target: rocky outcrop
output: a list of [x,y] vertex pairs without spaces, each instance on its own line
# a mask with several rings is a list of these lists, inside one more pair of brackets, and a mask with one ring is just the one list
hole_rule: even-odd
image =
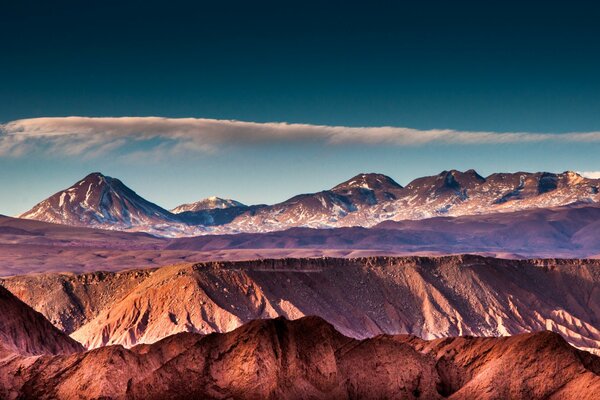
[[111,346],[69,356],[42,357],[33,362],[29,358],[23,357],[0,364],[0,397],[7,398],[65,399],[69,398],[152,399],[180,399],[195,398],[218,399],[302,399],[374,399],[387,398],[410,399],[502,399],[594,399],[600,389],[600,358],[570,347],[558,334],[544,332],[520,335],[508,338],[450,338],[426,341],[410,336],[380,336],[362,341],[343,336],[321,318],[307,317],[296,321],[281,319],[253,321],[229,333],[208,335],[180,334],[150,345],[140,345],[128,350],[120,346]]

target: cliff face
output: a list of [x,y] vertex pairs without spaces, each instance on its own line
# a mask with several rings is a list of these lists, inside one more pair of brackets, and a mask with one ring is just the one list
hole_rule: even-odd
[[572,345],[595,352],[600,348],[600,260],[505,260],[473,256],[448,256],[444,257],[381,257],[350,259],[288,259],[239,262],[219,262],[179,265],[150,270],[75,275],[67,274],[45,274],[10,278],[2,281],[4,285],[62,329],[90,348],[111,344],[120,344],[128,347],[141,343],[151,343],[178,332],[195,332],[204,334],[230,331],[253,319],[283,316],[291,320],[308,315],[318,315],[334,325],[341,333],[358,339],[382,334],[411,334],[426,339],[458,335],[503,336],[547,329],[559,333]]
[[508,338],[454,338],[426,341],[410,336],[381,336],[361,341],[343,336],[329,324],[317,317],[308,317],[293,321],[282,319],[253,321],[229,333],[208,335],[180,334],[150,345],[140,345],[128,350],[120,346],[111,346],[69,356],[44,357],[33,363],[25,356],[0,365],[0,377],[19,371],[18,376],[11,381],[0,381],[0,397],[15,397],[43,399],[57,398],[170,399],[202,398],[213,399],[260,399],[273,398],[290,399],[313,398],[317,399],[386,398],[412,399],[471,398],[494,399],[593,399],[600,389],[600,358],[570,347],[558,334],[547,332],[520,335]]

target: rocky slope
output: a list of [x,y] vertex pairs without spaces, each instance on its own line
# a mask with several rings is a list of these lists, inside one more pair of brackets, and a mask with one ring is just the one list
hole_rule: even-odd
[[387,398],[410,399],[472,399],[594,399],[600,389],[600,358],[572,348],[558,335],[548,332],[520,335],[507,338],[448,338],[428,342],[409,336],[382,336],[360,341],[343,336],[330,325],[315,316],[294,321],[281,319],[253,321],[229,333],[203,336],[195,334],[180,334],[151,345],[141,345],[128,350],[116,345],[69,356],[42,357],[34,363],[24,357],[0,364],[0,397],[48,399],[54,398],[171,399],[203,398],[212,399],[238,398],[243,399],[275,398],[286,399],[312,398],[317,399],[372,399]]
[[[297,226],[323,228],[347,225],[342,223],[352,214],[371,208],[378,204],[385,204],[396,199],[401,194],[402,186],[383,174],[360,174],[330,189],[315,193],[298,195],[281,203],[245,212],[223,227],[213,229],[213,232],[261,232],[279,230]],[[356,225],[364,225],[366,221]]]
[[29,355],[52,354],[68,354],[83,350],[82,346],[49,323],[41,314],[33,310],[1,286],[0,289],[0,360],[12,357],[16,354]]
[[372,221],[421,219],[437,216],[454,216],[482,214],[554,207],[577,203],[600,203],[600,180],[585,178],[574,172],[569,171],[558,174],[542,172],[532,173],[521,172],[513,173],[497,173],[484,178],[479,175],[473,170],[463,172],[452,170],[443,172],[436,176],[421,178],[415,180],[406,186],[402,196],[390,204],[380,205],[368,210],[362,215],[356,215],[357,220],[363,219]]
[[79,275],[49,274],[15,277],[3,280],[2,284],[80,342],[91,348],[113,343],[131,346],[140,343],[151,343],[178,332],[208,333],[229,331],[252,319],[282,316],[293,319],[308,315],[318,315],[330,322],[345,335],[361,338],[377,335],[407,333],[427,339],[460,335],[499,336],[548,329],[559,333],[575,346],[597,352],[600,348],[600,260],[504,260],[474,256],[450,256],[446,257],[380,257],[353,259],[292,259],[184,264],[151,270]]

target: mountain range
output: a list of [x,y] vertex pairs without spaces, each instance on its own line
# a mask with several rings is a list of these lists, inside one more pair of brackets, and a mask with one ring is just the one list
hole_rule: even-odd
[[117,179],[94,173],[49,198],[18,218],[0,216],[0,378],[0,398],[221,398],[439,398],[594,399],[600,389],[600,259],[600,223],[599,182],[571,172],[494,174],[484,178],[471,169],[416,179],[404,187],[381,174],[361,174],[326,191],[299,195],[276,205],[246,205],[229,199],[211,198],[167,210],[142,198]]
[[94,172],[69,188],[55,194],[18,217],[54,223],[116,230],[143,231],[159,236],[174,237],[215,234],[265,232],[279,231],[295,227],[328,228],[361,226],[371,227],[385,221],[418,220],[442,216],[476,215],[554,207],[577,204],[598,204],[600,200],[600,180],[585,178],[575,172],[553,173],[497,173],[483,178],[472,169],[464,172],[453,170],[436,175],[415,179],[404,188],[387,176],[379,174],[360,174],[330,189],[315,193],[297,195],[279,204],[247,206],[234,200],[213,197],[190,204],[185,204],[168,211],[142,198],[117,179]]
[[201,235],[194,237],[166,238],[139,232],[128,232],[78,227],[0,216],[0,277],[43,272],[66,272],[115,271],[134,268],[148,268],[187,262],[242,260],[269,258],[347,257],[419,255],[476,254],[505,258],[600,258],[600,207],[595,204],[578,204],[569,206],[456,217],[437,217],[420,220],[386,221],[370,228],[350,227],[329,229],[295,228],[275,232]]

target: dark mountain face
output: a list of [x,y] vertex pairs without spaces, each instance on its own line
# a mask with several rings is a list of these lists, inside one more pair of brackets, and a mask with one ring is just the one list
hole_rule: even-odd
[[488,178],[489,184],[498,187],[509,184],[512,189],[499,198],[495,200],[496,204],[500,204],[512,200],[521,200],[537,196],[557,190],[560,183],[565,188],[569,187],[568,177],[566,174],[540,173],[521,173],[510,174],[493,174]]
[[268,206],[264,205],[257,205],[249,206],[241,205],[239,206],[232,206],[224,208],[203,209],[195,211],[183,211],[177,214],[177,218],[182,221],[191,225],[216,226],[225,225],[231,222],[237,217],[245,213],[254,213],[263,208]]
[[83,350],[83,346],[60,331],[47,321],[43,315],[35,311],[14,296],[0,285],[0,359],[11,353],[26,355],[59,354],[68,354]]

